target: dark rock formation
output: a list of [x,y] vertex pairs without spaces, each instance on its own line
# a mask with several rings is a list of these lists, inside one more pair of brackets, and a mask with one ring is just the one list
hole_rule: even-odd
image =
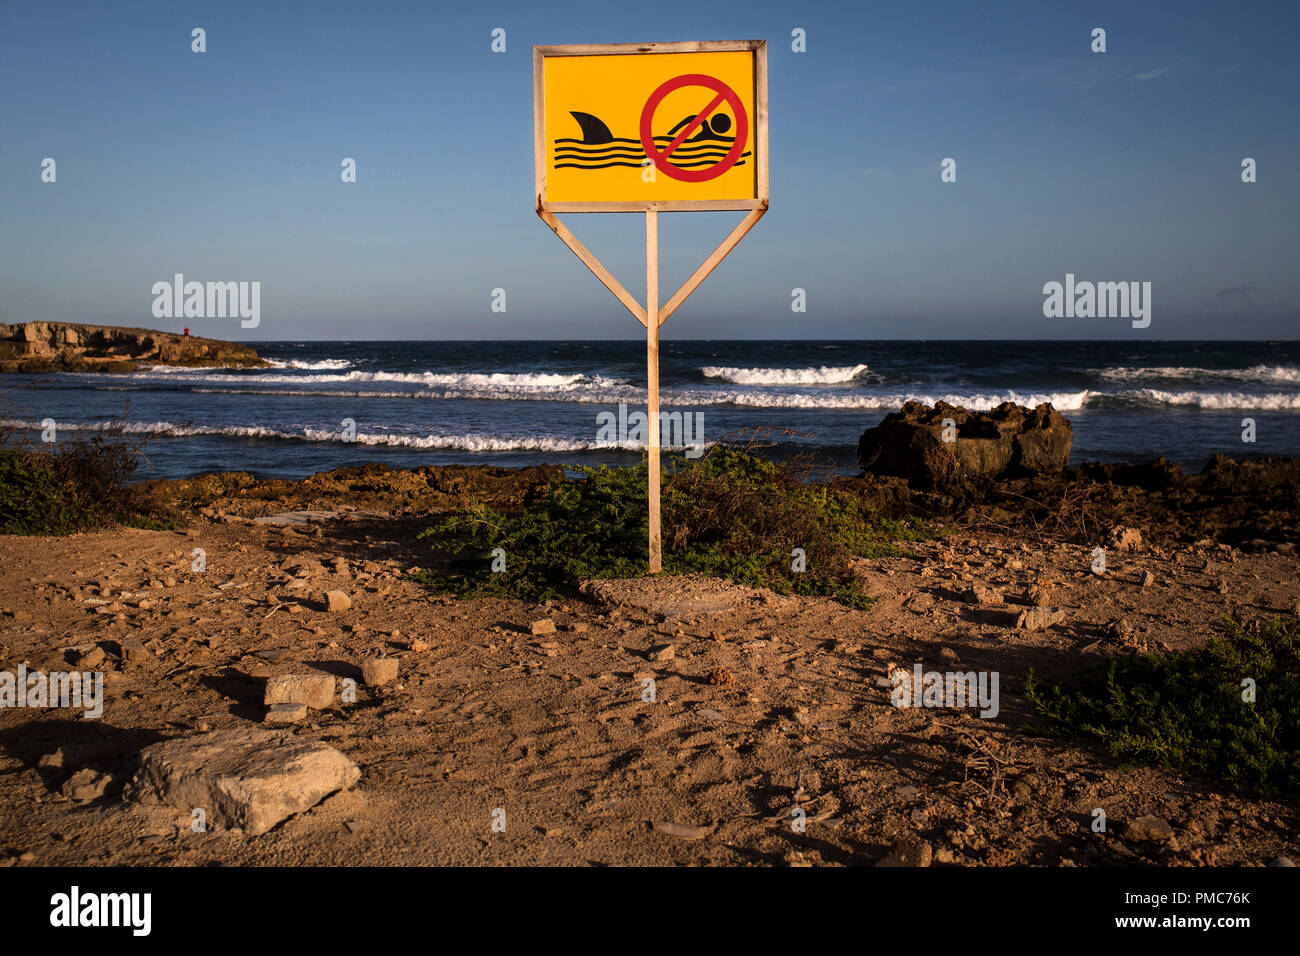
[[[973,412],[940,401],[932,408],[914,400],[863,433],[858,446],[858,462],[865,472],[903,477],[916,489],[940,490],[971,482],[982,482],[1000,478],[1058,473],[1067,465],[1072,439],[1072,424],[1046,402],[1033,410],[1007,401],[988,413]],[[951,441],[944,441],[945,421],[951,419]]]
[[196,367],[254,367],[266,364],[250,346],[218,340],[143,329],[43,321],[0,326],[0,372],[98,371],[130,372],[142,364],[174,365]]
[[1082,473],[1094,481],[1126,486],[1133,486],[1152,491],[1169,489],[1182,483],[1184,477],[1181,466],[1162,456],[1150,462],[1137,464],[1086,463],[1081,467]]

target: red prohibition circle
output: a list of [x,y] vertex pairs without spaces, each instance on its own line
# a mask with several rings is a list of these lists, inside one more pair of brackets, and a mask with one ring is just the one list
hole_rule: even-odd
[[[740,97],[726,84],[717,78],[702,74],[684,74],[669,80],[658,87],[647,100],[641,114],[639,131],[642,144],[647,156],[653,160],[656,167],[670,177],[684,182],[705,182],[720,176],[734,166],[743,153],[748,135],[748,118]],[[665,149],[665,153],[660,153],[654,143],[650,124],[658,106],[669,93],[687,86],[701,86],[718,93],[731,107],[735,114],[736,127],[734,143],[729,152],[714,166],[701,169],[682,169],[672,166],[668,161],[666,153],[676,147],[671,143]],[[709,114],[701,112],[694,127],[689,125],[680,138],[684,140]]]

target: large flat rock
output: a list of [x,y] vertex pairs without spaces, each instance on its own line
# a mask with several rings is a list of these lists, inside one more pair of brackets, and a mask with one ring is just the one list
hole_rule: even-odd
[[241,829],[252,836],[265,833],[292,815],[306,811],[332,793],[351,787],[360,778],[360,770],[342,753],[320,742],[301,739],[287,733],[248,729],[232,729],[170,740],[149,746],[140,752],[140,765],[132,785],[132,794],[143,802],[163,802],[187,813],[202,807],[210,824]]
[[340,513],[335,511],[324,511],[302,510],[257,517],[253,519],[255,523],[283,526],[295,526],[304,525],[314,522],[327,522],[338,518]]
[[582,582],[579,592],[606,605],[632,607],[666,618],[695,616],[722,613],[754,603],[770,604],[786,600],[769,592],[756,590],[726,581],[706,577],[660,575],[655,577],[616,579],[595,579]]

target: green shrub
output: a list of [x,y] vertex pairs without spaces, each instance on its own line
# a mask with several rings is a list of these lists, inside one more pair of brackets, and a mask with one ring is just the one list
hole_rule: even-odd
[[[1039,686],[1030,670],[1025,694],[1045,721],[1044,731],[1062,735],[1090,734],[1106,741],[1112,755],[1127,763],[1156,765],[1188,773],[1199,773],[1221,780],[1234,790],[1264,794],[1300,793],[1300,624],[1291,619],[1274,619],[1244,627],[1232,620],[1225,621],[1223,637],[1214,636],[1202,650],[1108,658],[1074,688],[1061,685]],[[1252,704],[1242,700],[1244,678],[1255,681],[1256,699]]]
[[[665,573],[702,573],[780,592],[826,595],[855,606],[868,607],[871,599],[858,588],[852,570],[853,559],[897,553],[893,539],[919,539],[923,533],[916,522],[874,521],[848,496],[799,482],[789,469],[742,452],[716,446],[699,461],[663,469],[661,500]],[[427,582],[461,596],[512,595],[538,600],[572,590],[583,578],[630,577],[646,573],[648,465],[631,468],[577,468],[580,478],[554,478],[544,496],[520,514],[507,514],[477,504],[422,532],[445,557],[445,569],[422,575]],[[792,572],[792,549],[801,547],[806,553],[806,572]],[[490,568],[495,547],[506,553],[506,571],[494,574]]]
[[86,518],[66,496],[62,481],[52,456],[24,452],[11,449],[0,449],[0,534],[58,534],[77,529]]
[[146,528],[176,528],[176,520],[132,481],[139,462],[139,445],[125,442],[118,428],[110,427],[48,446],[16,446],[0,448],[0,534],[48,535],[65,534],[120,522]]

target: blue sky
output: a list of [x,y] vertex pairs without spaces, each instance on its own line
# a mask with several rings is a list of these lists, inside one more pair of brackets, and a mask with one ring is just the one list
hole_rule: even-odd
[[[1300,133],[1297,122],[1299,4],[1275,3],[735,3],[568,4],[172,3],[10,3],[0,6],[0,322],[45,319],[180,327],[152,317],[150,286],[179,272],[194,280],[260,280],[263,321],[254,331],[222,319],[192,320],[195,333],[238,339],[638,338],[642,329],[536,216],[532,208],[531,45],[540,43],[759,38],[769,40],[772,205],[769,213],[663,330],[671,338],[1295,338],[1300,322]],[[1153,324],[1142,331],[1121,320],[1043,318],[1043,283],[1078,279],[1151,281]],[[643,224],[638,216],[586,215],[565,220],[639,297],[643,294]],[[663,298],[691,272],[740,214],[661,216]],[[340,182],[341,158],[357,159],[358,183]],[[1093,27],[1107,29],[1107,53],[1089,52]],[[942,158],[957,159],[957,183],[939,181]],[[1258,182],[1241,183],[1241,159],[1257,159]],[[41,159],[56,158],[57,183],[40,182]],[[190,30],[207,30],[207,53],[191,53]],[[507,30],[507,53],[490,52],[492,28]],[[791,313],[792,288],[807,290],[807,313]],[[491,289],[507,290],[507,312],[490,311]],[[791,52],[790,32],[806,29],[807,53]]]

